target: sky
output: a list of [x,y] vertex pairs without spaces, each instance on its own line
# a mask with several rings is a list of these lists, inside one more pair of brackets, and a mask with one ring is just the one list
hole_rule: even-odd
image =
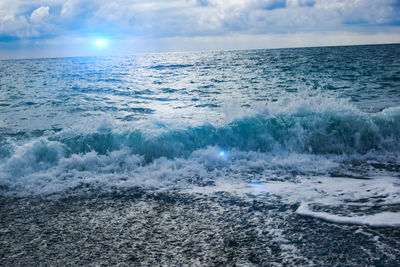
[[153,52],[248,49],[316,46],[390,43],[400,43],[400,0],[153,0],[147,1],[127,0],[0,0],[0,59],[9,58],[24,58],[105,55],[120,55]]

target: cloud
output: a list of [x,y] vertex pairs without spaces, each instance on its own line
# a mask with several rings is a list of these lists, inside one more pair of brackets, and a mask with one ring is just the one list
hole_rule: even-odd
[[350,25],[357,25],[361,28],[371,25],[377,26],[394,25],[400,25],[400,6],[398,1],[390,0],[357,0],[353,1],[333,0],[171,0],[152,0],[148,1],[128,0],[116,0],[112,1],[98,0],[73,0],[63,1],[59,0],[47,1],[34,0],[29,2],[18,0],[12,1],[4,0],[0,6],[0,35],[8,34],[24,38],[32,35],[28,33],[34,30],[34,25],[45,20],[48,25],[47,30],[54,30],[54,32],[39,31],[43,36],[69,34],[94,34],[99,31],[113,35],[124,35],[128,34],[137,36],[162,37],[220,35],[234,33],[255,33],[259,34],[268,33],[305,32],[327,30],[342,30]]
[[42,6],[33,11],[30,17],[30,21],[36,23],[41,23],[45,18],[49,16],[49,7],[47,6]]
[[395,31],[400,34],[400,2],[396,0],[355,0],[351,1],[339,0],[151,0],[145,1],[137,0],[42,0],[0,0],[0,44],[31,40],[47,42],[51,39],[58,40],[69,35],[78,38],[89,38],[95,36],[104,36],[109,38],[122,40],[131,39],[189,38],[218,37],[237,35],[245,36],[256,35],[311,33],[319,33],[346,32],[375,34]]

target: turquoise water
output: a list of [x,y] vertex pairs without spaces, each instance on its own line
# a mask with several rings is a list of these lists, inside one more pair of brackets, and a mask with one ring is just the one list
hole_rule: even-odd
[[5,196],[26,196],[64,193],[84,186],[106,190],[110,188],[140,188],[152,190],[177,190],[181,192],[199,193],[227,192],[244,197],[253,196],[271,201],[278,196],[285,203],[300,205],[297,213],[340,223],[399,226],[400,222],[400,45],[359,46],[214,52],[148,54],[122,57],[96,57],[12,60],[0,61],[0,176],[1,194]]

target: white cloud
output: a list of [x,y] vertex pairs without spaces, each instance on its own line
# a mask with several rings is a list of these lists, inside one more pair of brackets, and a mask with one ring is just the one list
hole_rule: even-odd
[[[70,36],[89,38],[98,35],[117,40],[136,39],[160,40],[160,44],[165,42],[166,38],[175,39],[215,38],[219,40],[231,36],[253,36],[256,40],[260,36],[307,34],[312,36],[325,35],[336,32],[342,32],[358,34],[376,34],[390,32],[400,33],[400,6],[398,0],[288,0],[117,0],[0,0],[0,43],[13,42],[17,38],[28,41],[34,36],[36,41],[41,38],[48,41],[49,36],[54,39]],[[240,37],[231,42],[245,43]],[[206,48],[209,43],[201,42]],[[277,38],[283,42],[285,38]]]
[[[54,25],[48,29],[57,31],[51,32],[40,31],[44,36],[64,34],[94,34],[99,31],[114,35],[123,35],[130,34],[153,37],[160,37],[222,35],[233,33],[241,33],[245,34],[254,33],[260,34],[341,30],[345,30],[350,25],[365,29],[370,25],[400,25],[400,7],[395,0],[357,0],[353,1],[333,0],[171,0],[152,0],[148,1],[132,0],[116,0],[112,1],[100,0],[33,0],[28,2],[20,0],[3,0],[0,4],[0,21],[4,21],[6,16],[24,17],[34,23],[38,23],[47,18],[46,23]],[[3,31],[7,31],[8,24],[2,24]],[[51,9],[53,14],[49,14]]]
[[49,9],[51,9],[47,6],[42,6],[33,11],[30,17],[30,20],[35,23],[39,23],[43,21],[45,18],[49,16]]

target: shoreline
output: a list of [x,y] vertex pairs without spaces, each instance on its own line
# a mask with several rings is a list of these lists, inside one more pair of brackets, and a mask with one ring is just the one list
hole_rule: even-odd
[[219,266],[278,266],[295,265],[299,266],[320,265],[374,265],[397,266],[400,258],[400,229],[395,227],[373,227],[331,223],[321,220],[296,214],[297,205],[288,205],[281,203],[272,203],[256,197],[250,198],[243,198],[227,193],[219,192],[209,195],[170,191],[160,192],[135,188],[129,190],[114,192],[75,194],[48,197],[0,198],[0,224],[1,234],[0,263],[5,266],[49,265],[56,266],[70,265],[103,266],[109,265],[128,266]]

